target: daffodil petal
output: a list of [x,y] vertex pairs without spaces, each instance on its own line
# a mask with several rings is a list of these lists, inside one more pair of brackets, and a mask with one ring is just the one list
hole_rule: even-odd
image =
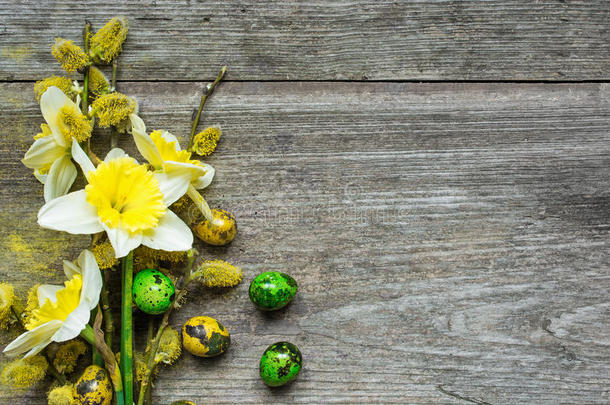
[[54,320],[43,324],[32,330],[22,334],[10,343],[3,351],[7,356],[13,357],[28,351],[26,357],[36,354],[52,341],[51,339],[54,334],[58,331],[62,324],[61,320]]
[[63,260],[63,266],[64,274],[66,275],[67,279],[71,279],[72,278],[77,274],[81,274],[81,270],[76,264],[72,262],[67,260]]
[[190,183],[191,178],[190,171],[186,170],[174,171],[171,173],[159,172],[155,172],[154,175],[159,182],[159,186],[162,194],[165,205],[169,206],[182,197],[186,192]]
[[40,101],[41,111],[45,120],[51,129],[54,137],[58,144],[66,147],[66,143],[59,126],[57,122],[57,116],[60,109],[66,105],[75,105],[60,89],[54,86],[50,86],[42,96]]
[[176,136],[167,131],[162,131],[161,135],[168,143],[175,142],[174,144],[176,151],[178,151],[182,150],[179,141]]
[[59,329],[52,337],[53,342],[63,342],[77,337],[85,327],[89,320],[90,316],[90,309],[87,301],[81,300],[81,301],[74,311],[70,313]]
[[138,117],[134,115],[131,115],[132,129],[132,134],[139,152],[152,166],[157,168],[162,167],[163,161],[159,151],[153,141],[147,133],[143,121]]
[[111,160],[127,156],[123,149],[119,148],[115,148],[110,151],[109,151],[104,160],[106,163],[110,161]]
[[73,138],[71,151],[72,157],[80,166],[86,178],[90,171],[94,171],[95,167],[87,155],[74,138]]
[[57,291],[63,288],[63,286],[53,285],[44,284],[39,286],[37,290],[37,293],[39,306],[42,306],[48,298],[52,302],[57,302],[56,295]]
[[81,300],[87,300],[90,310],[97,306],[102,286],[102,279],[100,270],[96,260],[92,252],[88,250],[84,250],[79,256],[77,260],[81,270],[82,271],[83,283],[81,295]]
[[66,155],[66,148],[58,144],[57,143],[52,136],[47,136],[38,139],[31,145],[21,162],[28,168],[36,169],[48,165],[61,157]]
[[40,174],[40,173],[37,168],[35,171],[34,169],[34,175],[37,180],[41,183],[43,184],[45,183],[48,176],[48,174]]
[[54,162],[49,171],[48,176],[44,185],[44,197],[46,202],[50,201],[60,196],[67,194],[77,176],[77,171],[71,159],[67,156],[63,156]]
[[67,232],[73,234],[91,234],[100,232],[104,230],[98,218],[96,209],[86,201],[86,195],[84,190],[80,190],[57,198],[46,203],[38,212],[38,222],[40,226],[50,229]]
[[213,179],[215,174],[215,170],[212,166],[208,164],[202,163],[205,167],[206,171],[205,175],[199,177],[192,182],[193,186],[197,189],[202,189],[210,185]]
[[107,234],[109,240],[114,249],[116,258],[120,258],[125,256],[132,250],[138,247],[142,242],[142,233],[131,234],[126,230],[122,229],[120,226],[115,228],[110,228],[104,224],[102,225]]
[[169,173],[187,171],[190,173],[191,181],[195,180],[205,175],[207,171],[205,167],[188,163],[172,161],[165,161],[163,167],[165,172]]
[[150,231],[145,232],[141,243],[153,249],[169,251],[186,251],[192,247],[193,240],[193,236],[189,227],[175,214],[169,209],[161,219],[157,227]]

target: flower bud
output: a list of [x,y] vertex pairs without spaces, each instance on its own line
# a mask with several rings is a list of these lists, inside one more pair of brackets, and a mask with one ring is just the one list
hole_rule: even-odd
[[0,380],[6,385],[17,388],[28,388],[44,378],[46,372],[48,367],[48,363],[44,357],[39,355],[29,357],[15,360],[7,364],[0,375]]
[[114,249],[111,244],[108,240],[104,241],[104,242],[97,244],[91,248],[91,252],[92,252],[100,269],[109,269],[118,264],[118,260],[115,253]]
[[202,156],[208,156],[213,153],[217,146],[219,140],[222,134],[221,128],[218,126],[212,126],[207,128],[201,132],[195,135],[192,148],[194,152]]
[[122,50],[122,45],[126,38],[128,31],[128,20],[124,17],[114,17],[90,38],[90,49],[89,53],[92,59],[97,63],[103,64],[101,63],[109,64],[119,55]]
[[72,99],[76,96],[76,92],[74,91],[73,86],[72,80],[66,77],[60,76],[52,76],[36,82],[34,86],[34,90],[35,96],[38,102],[49,87],[54,86],[58,88],[65,94]]
[[8,329],[10,323],[16,321],[13,315],[11,308],[19,300],[14,293],[14,288],[11,284],[5,283],[0,283],[0,329]]
[[78,358],[86,353],[87,349],[86,345],[81,340],[75,339],[62,344],[56,352],[53,364],[60,373],[67,374],[73,372],[77,364]]
[[73,396],[73,384],[67,384],[67,385],[56,387],[51,390],[48,395],[48,405],[74,405],[75,403]]
[[233,287],[239,284],[242,279],[242,271],[240,268],[222,260],[209,260],[203,262],[195,273],[196,279],[207,287]]
[[173,364],[174,361],[180,357],[182,345],[180,335],[177,331],[170,327],[166,327],[163,331],[160,341],[159,348],[155,357],[155,363]]
[[122,127],[125,122],[129,123],[129,115],[135,112],[137,105],[135,100],[121,93],[115,92],[102,95],[95,100],[91,106],[91,114],[99,118],[98,123],[100,127],[108,127],[112,125],[116,127]]
[[102,71],[97,68],[93,66],[89,68],[89,80],[88,87],[89,85],[89,90],[95,98],[103,94],[110,92],[110,83],[109,81]]
[[52,48],[52,53],[65,71],[70,73],[84,68],[90,64],[89,58],[81,48],[73,43],[73,41],[63,39],[58,37],[59,38],[55,38],[55,43]]

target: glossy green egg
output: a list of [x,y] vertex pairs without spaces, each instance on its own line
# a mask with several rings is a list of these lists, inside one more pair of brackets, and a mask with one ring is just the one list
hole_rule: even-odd
[[92,364],[91,366],[87,367],[81,376],[75,384],[73,390],[73,397],[76,404],[103,405],[110,405],[113,397],[113,389],[111,383],[105,370],[100,367]]
[[249,296],[251,300],[257,308],[268,311],[280,309],[290,303],[298,291],[298,287],[296,281],[290,276],[284,273],[271,271],[263,273],[254,278],[249,287]]
[[269,346],[262,355],[260,363],[260,375],[263,380],[268,386],[275,387],[283,385],[292,381],[297,377],[302,367],[302,356],[300,351],[296,345],[288,342],[278,342]]
[[136,274],[133,281],[133,299],[138,308],[144,312],[150,314],[160,314],[165,312],[171,305],[175,297],[175,288],[171,279],[161,272],[153,269],[145,269]]

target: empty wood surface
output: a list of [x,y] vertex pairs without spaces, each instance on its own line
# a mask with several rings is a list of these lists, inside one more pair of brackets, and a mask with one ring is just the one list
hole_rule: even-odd
[[436,1],[326,0],[302,1],[214,0],[204,1],[188,0],[96,1],[46,0],[10,1],[0,0],[0,80],[36,80],[57,72],[59,68],[49,52],[54,37],[60,36],[82,44],[81,33],[85,18],[89,19],[96,30],[112,15],[128,16],[132,28],[121,59],[120,80],[205,80],[215,77],[219,64],[230,65],[228,78],[236,80],[552,80],[608,80],[610,68],[610,3],[605,0]]
[[[608,84],[296,83],[223,83],[206,106],[202,125],[219,123],[225,131],[218,150],[207,161],[217,169],[215,181],[205,194],[210,204],[234,212],[240,226],[236,240],[226,248],[198,247],[206,257],[226,259],[244,268],[244,282],[236,289],[215,293],[194,288],[190,301],[170,321],[177,328],[190,316],[204,314],[218,318],[231,331],[232,345],[227,354],[207,361],[184,353],[177,366],[162,372],[153,392],[154,404],[187,398],[199,403],[356,403],[537,404],[608,403],[610,382],[609,225],[610,91]],[[42,200],[42,188],[20,161],[42,119],[30,83],[0,84],[0,173],[2,214],[0,237],[3,246],[0,271],[23,291],[33,280],[59,282],[61,258],[73,258],[90,239],[41,229],[34,222]],[[149,129],[168,129],[185,142],[192,110],[205,83],[128,83],[120,83],[121,90],[136,97]],[[266,346],[278,340],[290,340],[302,349],[305,369],[293,385],[273,390],[265,387],[258,376],[258,361]],[[256,310],[247,297],[248,282],[262,270],[281,270],[293,275],[301,287],[294,302],[284,310],[265,314]],[[44,404],[44,392],[38,387],[22,393],[0,388],[0,402]],[[97,133],[94,151],[107,151],[107,133]],[[131,138],[127,136],[119,144],[137,157]],[[26,268],[32,260],[49,271]]]

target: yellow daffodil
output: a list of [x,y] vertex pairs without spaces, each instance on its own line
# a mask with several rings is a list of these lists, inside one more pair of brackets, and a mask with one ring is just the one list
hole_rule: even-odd
[[77,175],[77,170],[71,159],[71,152],[72,138],[82,142],[90,137],[92,129],[91,123],[82,113],[79,107],[57,87],[51,86],[45,91],[40,100],[42,113],[47,123],[41,126],[42,132],[35,137],[35,141],[26,153],[22,161],[24,165],[34,170],[35,177],[44,184],[44,197],[47,202],[53,199],[66,194],[72,185]]
[[149,136],[146,131],[146,127],[142,119],[133,113],[130,117],[132,125],[132,132],[137,148],[142,155],[153,167],[156,171],[164,173],[169,177],[184,177],[189,178],[184,190],[196,203],[206,218],[211,220],[212,214],[208,205],[197,191],[208,186],[212,181],[216,170],[210,165],[191,158],[191,152],[182,149],[177,138],[167,131],[153,131]]
[[77,234],[92,234],[105,231],[118,259],[142,244],[151,248],[169,251],[181,251],[191,249],[193,236],[187,225],[175,214],[167,208],[183,195],[189,181],[187,177],[172,176],[162,172],[150,172],[145,165],[138,164],[136,160],[128,156],[119,148],[112,149],[101,164],[95,167],[75,140],[73,140],[72,156],[81,167],[89,184],[83,189],[47,202],[38,212],[38,222],[42,227]]
[[93,254],[85,249],[79,256],[76,262],[64,261],[64,273],[68,279],[63,286],[49,285],[41,285],[38,290],[39,307],[33,311],[26,325],[27,331],[18,337],[4,349],[4,353],[10,356],[16,356],[27,352],[25,358],[38,353],[52,342],[63,342],[77,337],[87,325],[90,317],[90,311],[97,306],[102,285],[101,275]]

